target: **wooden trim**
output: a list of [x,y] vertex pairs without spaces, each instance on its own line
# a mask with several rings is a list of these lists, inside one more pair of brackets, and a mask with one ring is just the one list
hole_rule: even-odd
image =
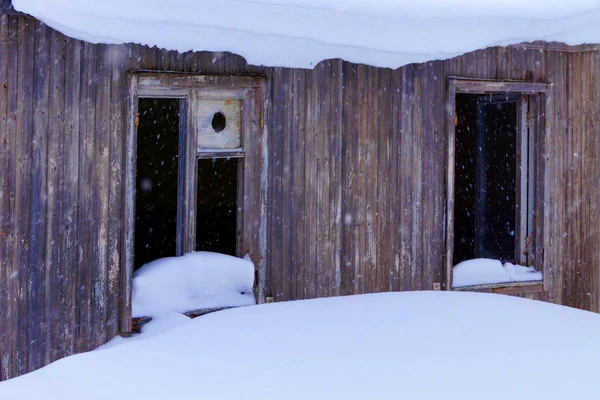
[[194,251],[196,242],[196,213],[197,209],[196,204],[197,168],[198,168],[196,156],[197,140],[197,117],[194,111],[198,108],[197,99],[197,94],[188,88],[189,93],[186,120],[187,131],[183,141],[185,148],[179,153],[183,155],[183,181],[181,181],[183,197],[181,204],[183,221],[182,222],[182,253],[177,255],[182,255]]
[[207,88],[211,90],[240,90],[235,88],[254,88],[259,89],[266,77],[258,76],[234,76],[212,75],[203,75],[179,73],[159,73],[134,73],[138,78],[138,84],[140,88],[161,88],[171,90],[179,88],[183,88],[187,89],[194,88]]
[[259,162],[260,168],[259,219],[258,246],[259,244],[258,255],[259,259],[258,261],[257,274],[260,280],[256,283],[258,292],[257,301],[260,305],[265,302],[265,294],[267,259],[267,213],[268,191],[268,168],[269,164],[268,133],[267,124],[263,122],[269,119],[269,104],[266,95],[268,92],[268,80],[262,79],[259,93],[257,93],[257,100],[259,104],[257,108],[260,112],[257,121],[254,121],[259,135],[260,158]]
[[134,254],[135,206],[135,194],[136,148],[136,142],[137,132],[136,121],[138,113],[137,98],[137,77],[131,73],[127,75],[128,95],[127,124],[128,128],[125,134],[125,160],[123,194],[124,204],[123,224],[124,228],[122,245],[123,253],[121,268],[121,291],[122,295],[121,308],[121,332],[127,333],[132,331],[131,309],[132,303],[132,282],[133,276]]
[[[520,230],[525,230],[527,236],[544,237],[545,243],[547,239],[544,235],[542,222],[539,217],[534,221],[531,217],[531,213],[541,213],[539,196],[544,196],[547,205],[546,191],[536,181],[547,178],[543,163],[544,157],[539,153],[545,150],[545,143],[550,134],[550,129],[544,118],[548,117],[547,110],[551,109],[551,99],[547,92],[552,84],[515,81],[504,81],[463,78],[451,76],[448,80],[448,89],[446,107],[447,153],[446,200],[445,262],[444,277],[444,286],[446,290],[466,290],[452,287],[454,227],[454,186],[456,94],[463,93],[473,94],[518,93],[524,95],[519,108],[518,122],[519,126],[519,138],[528,140],[527,147],[523,147],[522,140],[519,153],[526,153],[530,158],[534,148],[538,152],[534,159],[541,160],[540,165],[535,165],[535,160],[528,159],[525,174],[518,176],[521,187],[525,184],[524,188],[519,188],[517,195],[523,191],[530,195],[535,194],[536,198],[535,203],[530,197],[525,206],[536,205],[535,209],[528,211],[526,216],[517,215],[517,224]],[[543,257],[539,254],[534,255],[533,263],[529,257],[524,264],[535,265],[537,270],[544,271],[543,264]],[[529,118],[536,121],[527,129],[526,111],[535,112],[534,118]],[[525,245],[522,241],[518,243],[517,250],[519,254],[523,251]],[[548,289],[548,279],[544,279],[539,285]],[[535,251],[539,253],[544,250],[537,243]],[[493,292],[503,292],[514,290],[495,289]],[[535,106],[529,108],[530,103]],[[508,286],[504,284],[502,288]]]
[[[548,291],[552,290],[552,285],[556,284],[554,277],[555,273],[552,271],[550,279],[548,276],[548,269],[545,267],[547,262],[546,249],[549,249],[552,244],[550,226],[552,222],[551,218],[551,196],[549,188],[553,187],[553,175],[550,168],[546,168],[546,161],[550,154],[550,149],[548,144],[551,143],[552,131],[551,125],[556,123],[557,117],[555,113],[553,96],[548,92],[540,102],[540,110],[538,110],[538,116],[540,116],[540,122],[537,147],[539,164],[538,166],[539,176],[543,176],[543,185],[538,185],[537,192],[538,197],[536,211],[538,217],[536,223],[536,237],[542,239],[542,246],[539,241],[536,242],[535,265],[543,268],[544,278],[544,290]],[[548,118],[552,118],[549,123]],[[550,117],[549,112],[552,113]]]
[[190,109],[189,99],[183,99],[179,101],[179,115],[178,162],[178,168],[177,177],[178,181],[177,188],[177,209],[176,232],[176,255],[183,255],[183,238],[185,234],[185,225],[184,221],[185,217],[183,210],[183,205],[185,197],[185,179],[183,178],[185,173],[185,153],[188,130],[188,113]]
[[[527,255],[527,265],[536,265],[536,246],[538,234],[538,223],[541,227],[542,220],[536,218],[543,208],[542,204],[538,202],[538,187],[544,186],[538,183],[544,179],[542,172],[544,170],[540,168],[540,173],[536,172],[539,166],[538,160],[542,155],[538,144],[543,141],[543,136],[544,132],[540,129],[541,123],[540,107],[539,104],[542,96],[528,96],[528,111],[530,116],[528,130],[528,160],[527,167],[528,175],[527,180],[528,202],[527,206],[530,211],[527,217],[527,235],[528,241],[525,243]],[[540,245],[539,249],[543,248]]]
[[484,94],[497,93],[504,93],[508,92],[512,93],[533,94],[542,93],[546,92],[551,84],[520,81],[498,80],[489,80],[454,77],[452,76],[448,78],[451,81],[456,82],[456,93]]
[[198,151],[196,158],[200,159],[227,158],[246,158],[246,152],[242,151],[234,151],[230,152],[226,151],[224,152],[202,151]]
[[446,171],[446,228],[444,237],[446,250],[445,255],[445,265],[444,288],[447,290],[452,290],[452,271],[453,267],[454,235],[454,201],[455,161],[455,127],[456,105],[456,96],[457,80],[448,80],[448,91],[446,107],[447,150],[446,154],[447,158]]
[[[124,302],[122,306],[124,315],[122,332],[131,332],[131,287],[133,274],[135,203],[135,183],[136,129],[137,103],[139,98],[181,98],[183,112],[180,132],[183,136],[183,155],[184,159],[180,206],[182,210],[178,221],[178,255],[195,250],[197,165],[199,158],[240,158],[240,175],[238,191],[251,190],[257,192],[240,195],[242,210],[238,219],[238,255],[249,253],[257,268],[258,279],[257,284],[258,302],[264,302],[264,293],[267,245],[266,211],[267,197],[267,171],[268,167],[267,128],[263,121],[268,110],[265,98],[267,91],[267,80],[261,76],[209,76],[193,74],[169,73],[134,72],[128,75],[129,95],[128,128],[126,140],[125,216],[123,283]],[[242,151],[222,152],[199,152],[197,146],[197,133],[198,118],[195,113],[200,99],[242,99]],[[256,220],[260,221],[257,228]]]
[[454,291],[460,291],[481,292],[512,295],[521,294],[541,293],[544,289],[544,285],[542,281],[530,281],[528,282],[518,282],[494,284],[482,285],[477,285],[453,288]]
[[528,129],[528,98],[524,95],[519,98],[517,105],[517,136],[516,159],[516,199],[517,203],[515,219],[515,244],[516,262],[522,265],[527,265],[527,257],[525,253],[526,245],[528,222],[530,211],[528,204],[528,195],[527,184],[529,172],[528,171],[528,142],[529,138]]

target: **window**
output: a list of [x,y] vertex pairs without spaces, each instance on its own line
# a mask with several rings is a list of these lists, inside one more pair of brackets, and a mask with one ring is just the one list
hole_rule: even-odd
[[263,126],[263,116],[266,110],[263,97],[266,92],[266,78],[255,76],[206,76],[178,73],[131,72],[128,77],[129,93],[125,181],[126,193],[123,278],[125,295],[121,325],[124,331],[130,331],[130,311],[131,286],[133,271],[144,263],[160,257],[181,255],[196,250],[205,250],[250,257],[257,267],[257,288],[259,300],[264,298],[264,279],[266,248],[266,174],[267,160],[266,131]]
[[453,267],[463,261],[472,259],[485,258],[527,266],[533,265],[541,271],[541,263],[536,258],[535,245],[540,242],[541,224],[537,223],[536,214],[542,193],[538,183],[541,172],[540,142],[543,137],[546,84],[515,82],[481,81],[451,78],[449,82],[448,133],[448,146],[446,272],[446,288],[453,288]]

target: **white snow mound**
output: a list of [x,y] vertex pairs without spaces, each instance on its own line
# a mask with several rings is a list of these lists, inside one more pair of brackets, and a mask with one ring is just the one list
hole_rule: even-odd
[[155,316],[173,311],[182,313],[199,309],[248,305],[256,303],[253,292],[254,274],[254,266],[251,261],[231,256],[209,252],[192,252],[180,257],[171,257],[159,259],[146,264],[135,272],[133,282],[133,294],[132,311],[134,317]]
[[406,64],[444,58],[495,45],[506,45],[538,40],[561,41],[571,45],[600,42],[600,0],[327,0],[175,0],[169,1],[127,0],[13,0],[14,7],[37,18],[66,35],[94,43],[137,43],[184,52],[189,50],[218,52],[229,51],[245,57],[249,64],[273,66],[312,68],[321,60],[336,58],[375,66],[396,68]]
[[541,281],[543,276],[541,271],[536,271],[534,267],[529,267],[517,265],[507,262],[503,264],[498,260],[481,258],[464,261],[454,266],[452,279],[453,287],[463,287],[475,285],[503,283],[533,281]]
[[159,335],[99,351],[69,357],[24,377],[0,383],[0,399],[103,400],[119,397],[132,400],[265,399],[305,400],[310,399],[333,399],[356,400],[374,399],[465,400],[597,399],[600,392],[600,315],[547,303],[499,295],[453,292],[406,292],[353,296],[242,307],[202,316]]

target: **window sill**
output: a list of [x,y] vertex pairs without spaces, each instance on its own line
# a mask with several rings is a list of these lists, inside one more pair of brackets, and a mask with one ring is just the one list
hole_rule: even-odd
[[[211,308],[199,309],[182,313],[192,319],[198,317],[211,313],[227,309],[241,307],[243,306],[234,306],[232,307],[225,307]],[[143,326],[151,321],[153,317],[146,316],[142,317],[132,317],[132,329],[131,333],[140,333]]]
[[543,281],[530,281],[528,282],[523,282],[503,283],[495,284],[477,285],[453,288],[451,289],[454,291],[465,291],[491,293],[512,295],[519,294],[531,294],[543,292]]

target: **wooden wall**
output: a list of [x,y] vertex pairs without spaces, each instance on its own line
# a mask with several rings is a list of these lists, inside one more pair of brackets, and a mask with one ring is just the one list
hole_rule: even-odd
[[547,181],[548,201],[538,215],[543,222],[545,235],[542,252],[547,290],[542,294],[531,294],[524,296],[599,312],[600,225],[600,85],[600,53],[593,47],[571,49],[550,44],[531,44],[526,47],[490,48],[447,60],[407,66],[393,71],[336,61],[323,61],[311,71],[274,68],[271,81],[273,103],[282,105],[273,108],[271,136],[270,236],[268,292],[277,300],[284,300],[392,290],[431,290],[436,282],[442,282],[444,236],[445,110],[446,78],[450,76],[487,79],[509,79],[553,83],[549,94],[553,108],[546,117],[550,134],[545,140],[543,181]]
[[551,127],[545,155],[550,203],[544,209],[545,242],[544,267],[550,290],[541,295],[542,299],[598,312],[600,248],[600,164],[599,157],[600,89],[597,78],[600,68],[597,51],[575,52],[513,47],[482,50],[452,59],[408,66],[392,71],[332,60],[320,63],[313,70],[249,67],[241,57],[225,53],[180,53],[135,45],[95,45],[69,39],[29,17],[0,15],[0,380],[35,369],[66,355],[91,349],[117,334],[122,293],[122,237],[124,152],[123,133],[126,128],[126,71],[137,69],[182,71],[206,74],[266,74],[269,82],[270,113],[266,118],[269,134],[268,251],[265,290],[275,301],[382,291],[431,289],[442,280],[444,244],[445,90],[447,76],[504,79],[522,79],[552,82],[553,111],[547,117]]

